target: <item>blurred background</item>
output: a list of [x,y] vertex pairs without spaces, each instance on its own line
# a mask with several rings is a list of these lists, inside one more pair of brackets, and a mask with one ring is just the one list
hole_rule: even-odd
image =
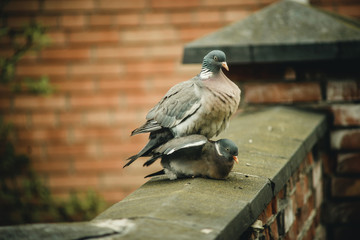
[[[157,103],[170,87],[199,73],[201,64],[185,65],[181,63],[184,44],[242,19],[276,1],[272,0],[197,0],[190,1],[144,0],[119,1],[114,0],[2,0],[0,4],[1,27],[0,36],[0,65],[1,69],[0,104],[1,162],[0,166],[1,182],[0,198],[2,217],[0,224],[4,225],[33,222],[69,221],[90,219],[109,205],[121,200],[145,182],[144,176],[160,169],[159,165],[143,168],[141,159],[123,170],[125,159],[139,151],[147,141],[147,134],[130,137],[131,131],[143,123],[147,112]],[[314,6],[354,18],[360,19],[360,2],[356,0],[312,0],[307,2]]]

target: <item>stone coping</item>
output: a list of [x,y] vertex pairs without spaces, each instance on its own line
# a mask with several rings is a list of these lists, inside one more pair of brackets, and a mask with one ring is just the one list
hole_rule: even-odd
[[272,4],[242,20],[229,25],[215,32],[186,44],[184,51],[183,63],[201,63],[203,57],[210,51],[214,49],[219,49],[224,51],[227,55],[227,60],[229,64],[240,63],[261,63],[295,61],[312,61],[342,59],[358,59],[360,54],[360,21],[329,12],[308,5],[286,0]]
[[[0,227],[0,240],[4,235],[9,239],[33,239],[29,236],[46,232],[50,233],[61,232],[63,239],[83,239],[103,237],[110,237],[114,239],[237,239],[257,218],[271,200],[285,184],[307,154],[324,134],[327,128],[325,115],[287,107],[272,107],[260,111],[243,113],[233,118],[228,129],[219,138],[231,138],[239,147],[239,157],[240,163],[236,165],[226,180],[216,180],[199,178],[170,181],[164,177],[156,177],[152,179],[121,201],[115,204],[90,222],[69,224],[38,224],[10,227]],[[99,235],[94,231],[82,231],[82,238],[76,228],[99,228]]]

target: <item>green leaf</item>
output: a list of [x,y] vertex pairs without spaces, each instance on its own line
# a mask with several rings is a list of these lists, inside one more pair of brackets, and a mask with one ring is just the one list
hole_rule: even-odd
[[49,80],[47,77],[43,76],[38,80],[34,80],[29,78],[25,80],[25,84],[29,92],[34,94],[43,95],[49,95],[53,93],[54,91],[54,89],[49,82]]

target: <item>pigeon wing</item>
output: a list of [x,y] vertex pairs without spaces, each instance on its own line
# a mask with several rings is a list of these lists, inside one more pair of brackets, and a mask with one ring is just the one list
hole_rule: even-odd
[[188,135],[190,136],[181,137],[172,139],[166,143],[157,148],[154,152],[165,155],[170,155],[179,151],[184,150],[193,150],[198,149],[200,150],[208,141],[206,137],[202,135]]
[[148,121],[156,121],[156,123],[162,127],[171,128],[177,125],[189,117],[196,113],[201,106],[201,88],[196,80],[193,79],[176,85],[172,88],[169,91],[156,106],[152,109],[150,111],[146,117]]

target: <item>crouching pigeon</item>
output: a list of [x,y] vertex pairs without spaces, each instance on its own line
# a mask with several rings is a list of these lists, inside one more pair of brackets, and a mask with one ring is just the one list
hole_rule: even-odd
[[128,162],[124,167],[129,165],[138,158],[144,156],[149,156],[152,150],[174,138],[196,134],[202,135],[209,139],[217,135],[227,127],[230,116],[238,109],[240,98],[240,91],[239,87],[226,77],[221,68],[229,69],[226,61],[226,57],[225,53],[219,50],[213,50],[206,55],[203,60],[201,72],[193,78],[187,81],[178,84],[171,88],[155,107],[153,107],[146,116],[146,123],[132,132],[131,136],[142,133],[150,132],[148,144],[137,154],[128,158]]
[[166,174],[169,179],[172,180],[179,178],[192,177],[205,177],[215,179],[223,179],[227,177],[233,167],[234,161],[237,162],[238,149],[234,142],[228,139],[221,139],[217,141],[210,141],[205,136],[199,135],[190,135],[185,137],[175,138],[171,140],[152,151],[150,159],[144,163],[144,166],[149,166],[159,158],[161,158],[161,164],[164,169],[158,172],[151,174],[145,177],[150,177],[158,175]]

